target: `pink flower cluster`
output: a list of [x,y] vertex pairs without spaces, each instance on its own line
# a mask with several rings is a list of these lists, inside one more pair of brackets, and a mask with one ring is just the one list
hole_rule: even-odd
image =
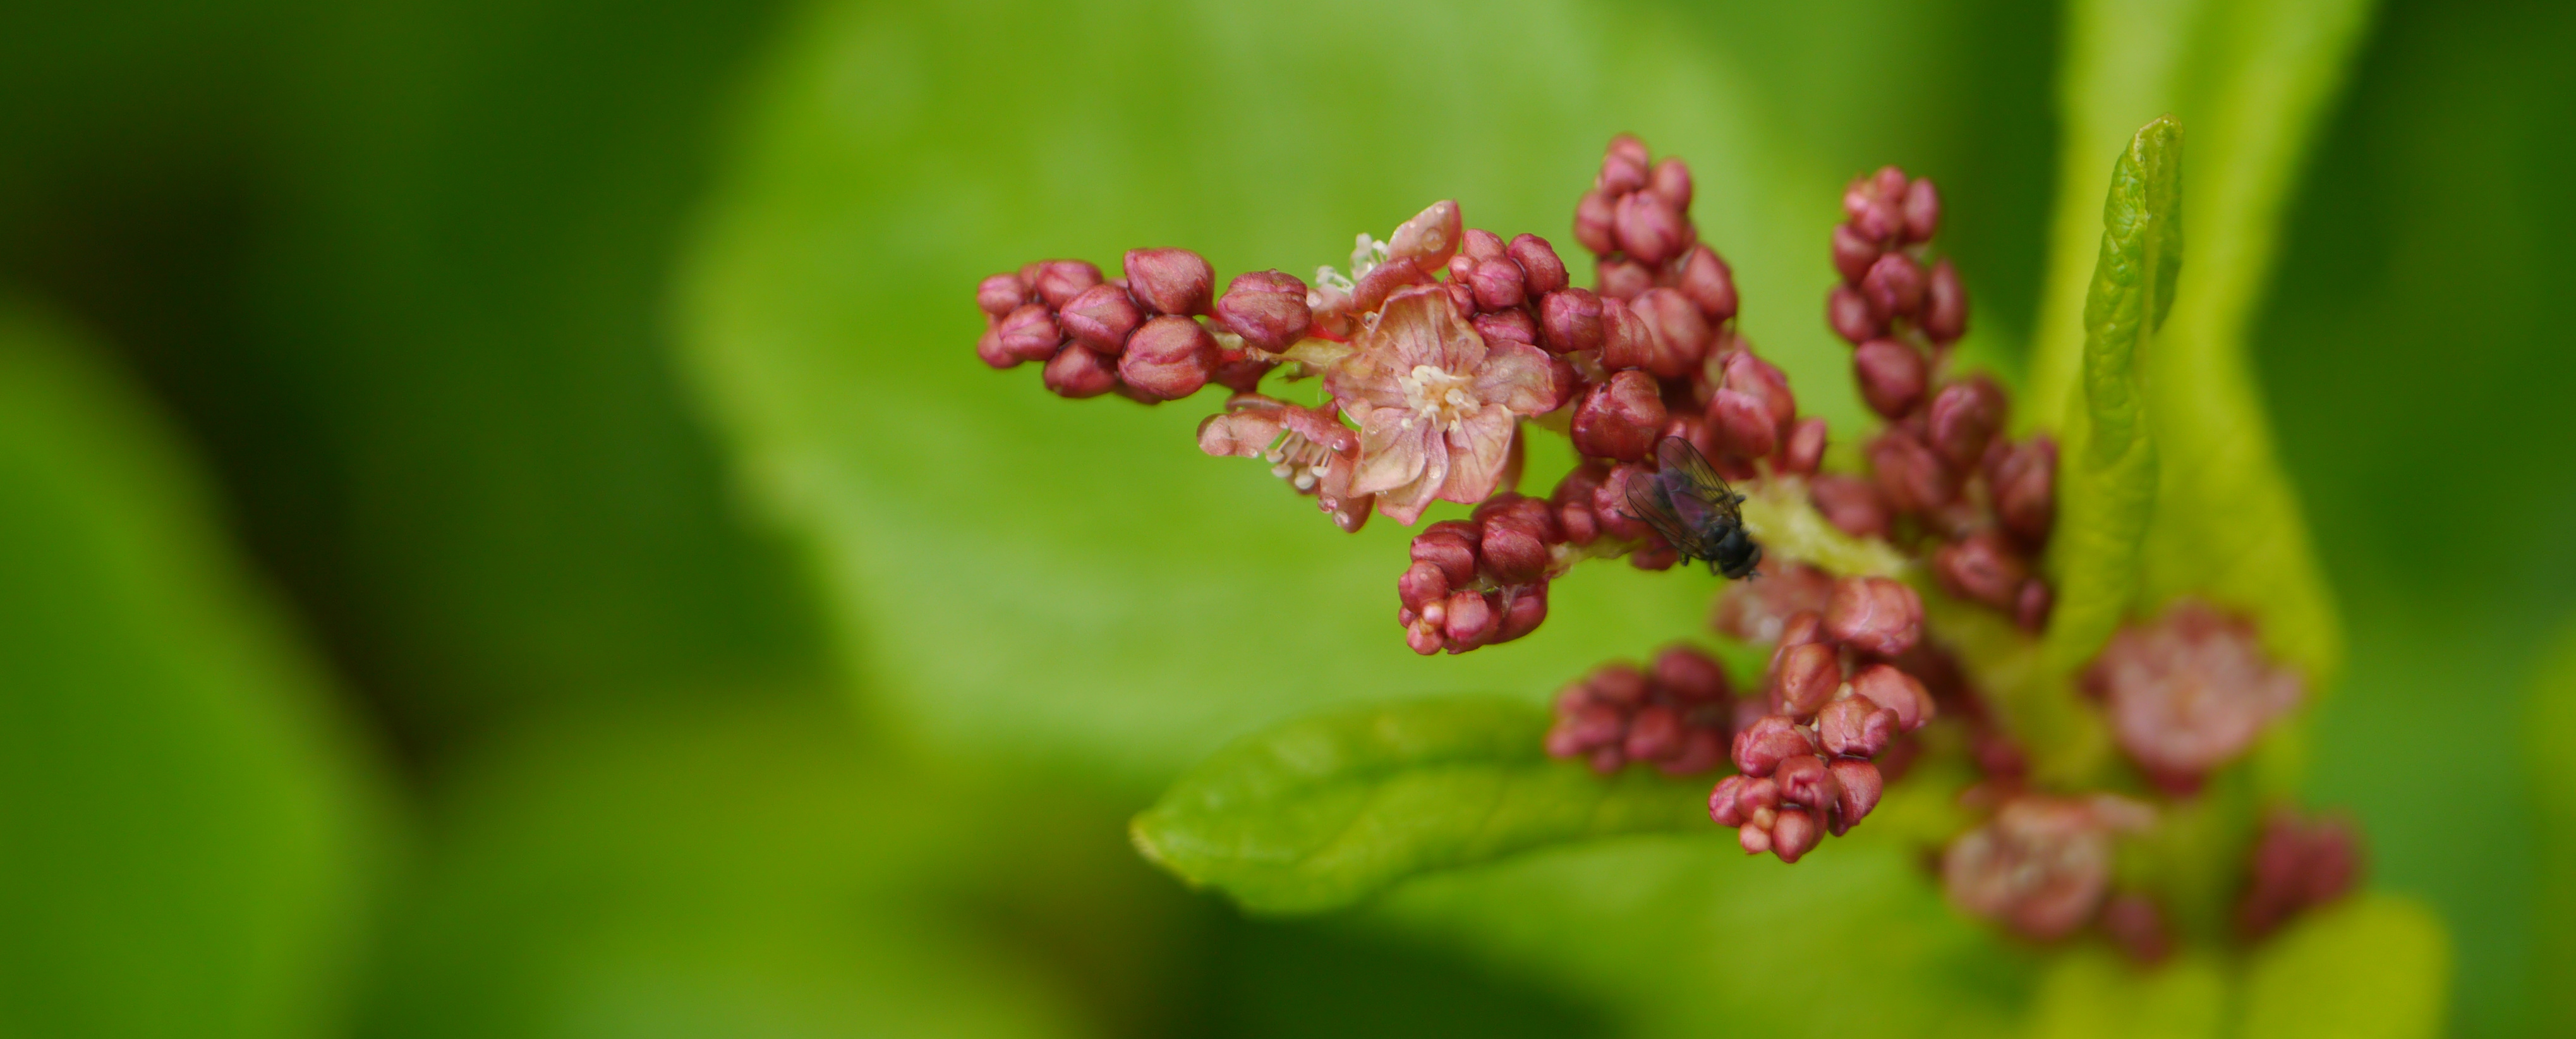
[[1684,646],[1663,650],[1647,671],[1624,662],[1608,663],[1561,691],[1555,702],[1556,722],[1546,738],[1546,751],[1554,757],[1585,760],[1595,772],[1608,775],[1633,762],[1648,762],[1667,775],[1703,774],[1726,762],[1728,743],[1741,716],[1757,708],[1754,701],[1737,699],[1723,667],[1706,655]]
[[1937,711],[1924,682],[1891,662],[1912,650],[1922,638],[1922,605],[1914,590],[1899,582],[1880,577],[1852,577],[1834,583],[1822,610],[1797,611],[1783,622],[1766,683],[1767,713],[1736,733],[1730,754],[1740,773],[1721,780],[1709,795],[1709,814],[1718,824],[1737,828],[1741,845],[1749,855],[1768,851],[1793,863],[1831,834],[1840,836],[1867,816],[1881,798],[1885,779],[1874,761],[1900,735],[1921,728]]
[[[997,370],[1041,362],[1046,387],[1067,398],[1086,398],[1114,392],[1146,404],[1189,397],[1211,381],[1248,391],[1274,364],[1237,346],[1225,346],[1199,318],[1209,313],[1214,272],[1205,259],[1186,249],[1139,249],[1126,253],[1123,279],[1104,280],[1098,267],[1080,260],[1039,261],[1011,274],[995,274],[979,283],[976,302],[987,318],[987,330],[977,343],[978,357]],[[1292,278],[1275,271],[1248,278]],[[1246,283],[1239,277],[1229,299]]]
[[2247,752],[2271,721],[2295,707],[2302,698],[2304,682],[2297,673],[2270,663],[2251,624],[2196,600],[2185,599],[2152,622],[2127,626],[2114,636],[2080,678],[2083,689],[2103,703],[2116,742],[2148,778],[2162,788],[2183,795],[2196,790],[2207,773]]
[[1864,449],[1873,479],[1825,476],[1811,486],[1811,498],[1825,515],[1848,533],[1906,541],[1932,539],[1932,571],[1948,594],[1994,607],[2035,632],[2045,623],[2053,593],[2033,566],[2053,526],[2056,446],[2045,434],[2017,443],[2001,436],[2009,409],[2003,388],[1983,374],[1947,379],[1942,374],[1951,347],[1966,329],[1968,301],[1957,272],[1946,258],[1924,264],[1942,208],[1934,185],[1891,166],[1852,181],[1842,200],[1848,219],[1833,230],[1832,258],[1842,280],[1828,295],[1827,317],[1836,333],[1854,345],[1854,370],[1862,398],[1889,423]]

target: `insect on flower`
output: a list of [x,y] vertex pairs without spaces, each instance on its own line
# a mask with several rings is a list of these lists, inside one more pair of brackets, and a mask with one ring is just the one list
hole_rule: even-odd
[[1745,530],[1739,508],[1744,496],[1734,493],[1691,442],[1681,437],[1664,437],[1656,446],[1660,470],[1649,480],[1628,484],[1627,499],[1634,518],[1649,525],[1679,552],[1684,560],[1705,559],[1711,571],[1734,580],[1752,576],[1762,557],[1762,549]]

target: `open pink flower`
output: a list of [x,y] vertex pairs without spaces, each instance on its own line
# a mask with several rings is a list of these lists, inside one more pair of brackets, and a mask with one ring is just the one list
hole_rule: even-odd
[[1327,410],[1305,408],[1257,394],[1239,392],[1227,401],[1227,410],[1203,420],[1198,432],[1201,449],[1209,455],[1259,458],[1272,463],[1272,473],[1289,483],[1300,494],[1317,496],[1318,506],[1345,530],[1355,532],[1365,523],[1373,503],[1370,496],[1351,492],[1360,437]]
[[1411,525],[1434,498],[1473,504],[1492,494],[1504,469],[1518,418],[1555,409],[1563,395],[1550,357],[1532,345],[1505,341],[1490,346],[1459,311],[1451,295],[1437,286],[1399,290],[1356,338],[1356,351],[1326,374],[1325,385],[1345,414],[1360,426],[1361,440],[1353,494],[1377,494],[1377,510],[1401,523]]

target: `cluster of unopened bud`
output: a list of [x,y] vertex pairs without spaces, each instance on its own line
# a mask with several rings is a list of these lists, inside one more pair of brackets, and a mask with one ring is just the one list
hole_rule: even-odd
[[1854,345],[1854,372],[1862,397],[1888,424],[1864,449],[1872,479],[1826,475],[1810,485],[1811,498],[1825,517],[1852,534],[1902,540],[1918,535],[1935,539],[1930,568],[1946,592],[2002,611],[2033,632],[2043,626],[2054,596],[2034,565],[2054,522],[2055,443],[2042,434],[2017,443],[2003,436],[2009,402],[2001,386],[1983,374],[1945,380],[1940,373],[1951,346],[1965,331],[1969,303],[1957,272],[1946,258],[1925,265],[1930,240],[1939,228],[1940,199],[1932,183],[1891,166],[1853,180],[1842,199],[1848,219],[1833,231],[1832,258],[1843,280],[1830,293],[1826,316],[1835,332]]
[[1248,393],[1276,363],[1262,352],[1279,350],[1303,337],[1310,323],[1306,287],[1298,279],[1274,270],[1235,277],[1222,298],[1214,296],[1215,271],[1201,255],[1183,248],[1133,249],[1124,256],[1124,278],[1104,279],[1098,267],[1081,260],[1048,260],[984,279],[977,289],[977,304],[987,317],[987,330],[977,344],[977,356],[996,369],[1040,362],[1046,388],[1067,398],[1087,398],[1113,392],[1147,404],[1188,397],[1212,381]]
[[1753,702],[1736,698],[1723,668],[1709,656],[1684,646],[1664,650],[1646,671],[1624,662],[1605,665],[1562,690],[1555,701],[1556,721],[1546,738],[1546,751],[1556,758],[1585,760],[1597,773],[1608,775],[1633,762],[1650,763],[1664,773],[1678,776],[1705,773],[1727,762],[1729,740],[1740,717]]
[[1765,685],[1766,713],[1737,731],[1730,754],[1740,773],[1721,780],[1709,795],[1711,820],[1735,828],[1747,854],[1773,853],[1785,862],[1795,862],[1829,834],[1839,836],[1860,822],[1878,804],[1886,779],[1874,761],[1901,735],[1916,730],[1934,717],[1935,704],[1924,683],[1892,662],[1912,650],[1922,637],[1922,604],[1913,589],[1889,578],[1862,576],[1835,581],[1822,611],[1800,610],[1782,621]]
[[1399,580],[1400,622],[1406,628],[1408,645],[1418,653],[1460,652],[1516,639],[1535,629],[1546,616],[1548,582],[1564,568],[1556,549],[1565,539],[1549,502],[1504,492],[1480,504],[1468,520],[1436,522],[1411,540],[1411,564]]
[[2309,821],[2284,808],[2270,813],[2252,856],[2247,883],[2236,906],[2236,925],[2240,936],[2250,941],[2264,938],[2301,912],[2335,901],[2351,891],[2359,879],[2362,867],[2359,833],[2346,819],[2327,817]]

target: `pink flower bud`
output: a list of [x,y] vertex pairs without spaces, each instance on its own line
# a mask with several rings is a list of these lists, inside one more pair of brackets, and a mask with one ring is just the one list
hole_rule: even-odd
[[1871,301],[1876,312],[1899,317],[1915,317],[1923,306],[1926,287],[1925,273],[1910,256],[1900,253],[1887,253],[1875,261],[1861,282],[1862,291]]
[[1440,290],[1449,296],[1458,313],[1468,316],[1477,312],[1477,306],[1472,286],[1463,280],[1454,280],[1438,286]]
[[1679,378],[1699,365],[1711,330],[1698,307],[1674,288],[1650,288],[1636,295],[1627,306],[1642,322],[1649,348],[1641,366],[1662,378]]
[[1834,806],[1832,831],[1837,837],[1847,832],[1870,814],[1883,795],[1885,780],[1877,766],[1868,761],[1844,758],[1831,762],[1829,769],[1837,785],[1838,797]]
[[1214,271],[1205,259],[1192,251],[1180,248],[1132,249],[1125,255],[1124,266],[1131,294],[1147,308],[1159,314],[1187,316],[1202,313],[1209,308],[1214,281]]
[[[1441,625],[1426,616],[1406,625],[1406,643],[1408,648],[1420,655],[1427,656],[1438,654],[1446,644]],[[1445,604],[1442,614],[1445,620]]]
[[1770,455],[1777,446],[1777,427],[1764,404],[1752,395],[1731,389],[1722,389],[1717,392],[1708,412],[1707,420],[1721,451],[1741,458],[1761,458]]
[[1887,330],[1887,318],[1875,309],[1868,297],[1855,285],[1838,285],[1830,292],[1828,303],[1828,323],[1837,335],[1849,342],[1860,343],[1883,336]]
[[1439,564],[1417,560],[1399,578],[1399,592],[1401,600],[1406,607],[1419,611],[1433,602],[1444,599],[1451,593],[1451,585]]
[[1917,178],[1910,183],[1903,195],[1902,206],[1905,239],[1910,243],[1928,242],[1937,231],[1940,214],[1940,202],[1937,190],[1929,178]]
[[1969,299],[1955,269],[1948,259],[1944,258],[1936,263],[1928,280],[1926,305],[1921,325],[1925,333],[1937,343],[1953,342],[1965,333]]
[[1743,785],[1749,781],[1740,775],[1729,775],[1719,780],[1712,789],[1708,799],[1708,809],[1711,820],[1721,826],[1732,827],[1740,826],[1745,822],[1744,813],[1737,807],[1737,798]]
[[1538,345],[1539,331],[1536,323],[1525,309],[1512,309],[1496,312],[1476,314],[1471,323],[1489,344],[1507,341]]
[[1102,283],[1102,274],[1094,264],[1078,260],[1050,260],[1036,265],[1030,281],[1035,293],[1047,307],[1061,309],[1082,292]]
[[[1501,239],[1495,233],[1482,229],[1468,228],[1462,234],[1459,255],[1470,261],[1466,266],[1471,270],[1476,264],[1504,258],[1506,254]],[[1456,269],[1454,256],[1452,270]]]
[[2033,577],[2026,581],[2018,593],[2013,610],[2016,624],[2024,630],[2034,634],[2044,631],[2053,606],[2053,591],[2044,579]]
[[1831,702],[1820,712],[1818,722],[1819,738],[1826,752],[1836,755],[1875,758],[1896,735],[1902,723],[1898,713],[1858,695]]
[[2151,966],[2168,959],[2174,948],[2174,939],[2153,899],[2136,891],[2112,895],[2104,904],[2099,918],[2103,933],[2134,963]]
[[1722,700],[1732,695],[1731,685],[1723,668],[1707,655],[1686,647],[1677,646],[1666,649],[1653,662],[1653,680],[1683,704]]
[[1795,422],[1782,448],[1779,468],[1784,473],[1802,475],[1814,474],[1818,470],[1828,443],[1828,425],[1825,419],[1817,416]]
[[1596,263],[1596,292],[1607,300],[1628,300],[1653,286],[1654,276],[1651,269],[1629,258],[1609,258]]
[[1550,293],[1542,299],[1542,345],[1552,352],[1561,353],[1601,349],[1603,345],[1603,313],[1605,304],[1598,296],[1588,290],[1573,288]]
[[1652,692],[1652,684],[1645,674],[1632,665],[1625,663],[1613,663],[1597,668],[1585,681],[1596,700],[1628,708],[1636,707],[1648,701]]
[[1464,586],[1474,582],[1478,567],[1476,551],[1481,541],[1481,532],[1475,524],[1452,520],[1433,524],[1411,540],[1410,555],[1415,562],[1428,562],[1440,568],[1444,576],[1452,586]]
[[1506,642],[1519,638],[1533,631],[1544,622],[1547,611],[1547,583],[1541,582],[1506,590],[1501,628],[1495,641]]
[[2237,907],[2238,932],[2249,939],[2266,936],[2300,912],[2342,897],[2353,887],[2361,872],[2359,838],[2347,821],[2330,818],[2308,824],[2286,810],[2276,810],[2268,817],[2252,857],[2249,881]]
[[1649,526],[1628,514],[1628,488],[1631,481],[1656,479],[1654,475],[1639,464],[1632,463],[1611,468],[1593,491],[1592,510],[1603,533],[1624,540],[1660,543],[1660,539]]
[[[1059,324],[1076,342],[1106,356],[1118,356],[1124,349],[1127,338],[1143,320],[1143,315],[1123,290],[1114,285],[1102,284],[1083,291],[1066,304],[1058,316]],[[1302,309],[1302,289],[1299,295],[1299,304]]]
[[1765,716],[1737,734],[1732,745],[1732,759],[1743,774],[1757,778],[1770,776],[1782,761],[1801,755],[1813,755],[1816,749],[1809,737],[1789,716],[1773,714]]
[[1861,651],[1889,658],[1900,655],[1917,643],[1921,633],[1922,605],[1918,595],[1901,581],[1875,576],[1855,576],[1838,581],[1824,614],[1824,629],[1830,638]]
[[1809,484],[1809,500],[1825,518],[1837,528],[1856,537],[1886,537],[1891,520],[1888,509],[1874,484],[1866,480],[1838,474],[1822,474],[1815,477]]
[[2037,546],[2046,543],[2054,517],[2054,476],[2057,465],[2057,453],[2054,441],[2042,433],[2021,444],[2001,444],[1988,450],[1985,467],[1995,512],[2005,528],[2027,545]]
[[1602,366],[1612,371],[1644,368],[1653,361],[1656,348],[1653,337],[1644,320],[1626,300],[1605,297],[1602,301],[1602,326],[1603,338],[1599,359]]
[[1959,493],[1958,482],[1937,454],[1901,426],[1891,426],[1865,448],[1880,493],[1891,508],[1900,512],[1929,513],[1947,506]]
[[1506,248],[1507,255],[1524,271],[1526,296],[1538,298],[1566,289],[1570,283],[1567,268],[1557,253],[1546,240],[1533,234],[1523,233],[1512,238]]
[[1444,632],[1450,652],[1457,653],[1483,645],[1499,630],[1500,616],[1484,594],[1464,589],[1453,593],[1448,601]]
[[1834,266],[1847,284],[1858,286],[1884,251],[1880,243],[1865,236],[1852,224],[1837,224],[1833,230],[1831,253]]
[[1932,569],[1943,588],[1955,597],[1977,602],[2008,612],[2014,609],[2029,574],[2025,565],[1996,534],[1990,531],[1980,531],[1961,541],[1945,545],[1935,552]]
[[1639,710],[1631,722],[1623,749],[1625,756],[1632,760],[1655,761],[1677,755],[1681,749],[1685,734],[1681,714],[1672,707],[1658,704],[1647,706]]
[[1903,732],[1913,732],[1936,715],[1935,703],[1919,679],[1889,664],[1874,664],[1862,669],[1851,681],[1855,696],[1894,713],[1897,728]]
[[997,336],[998,353],[1023,361],[1045,361],[1053,358],[1064,341],[1061,331],[1054,318],[1043,305],[1029,304],[1017,308],[1001,319],[992,330]]
[[1518,265],[1506,257],[1481,262],[1475,266],[1468,280],[1478,309],[1493,311],[1519,307],[1524,301],[1525,282],[1523,273]]
[[1690,231],[1682,212],[1663,196],[1639,190],[1621,197],[1615,209],[1614,234],[1621,251],[1641,263],[1654,267],[1679,256],[1689,243]]
[[1631,370],[1617,372],[1609,381],[1593,386],[1583,394],[1570,423],[1570,435],[1575,448],[1585,456],[1635,462],[1647,456],[1667,418],[1657,382],[1645,372]]
[[1573,232],[1578,242],[1597,257],[1606,256],[1616,251],[1615,233],[1616,199],[1614,195],[1597,188],[1584,194],[1578,202],[1573,228]]
[[1704,243],[1693,247],[1680,263],[1677,287],[1713,322],[1722,322],[1737,316],[1739,301],[1730,266]]
[[1550,544],[1558,539],[1553,516],[1545,504],[1535,499],[1519,498],[1514,505],[1526,507],[1501,511],[1484,521],[1479,556],[1482,573],[1497,586],[1529,584],[1545,579],[1551,559]]
[[1783,761],[1776,768],[1773,779],[1779,785],[1781,803],[1812,809],[1830,808],[1838,798],[1834,777],[1823,758],[1810,754],[1794,756]]
[[1693,197],[1692,177],[1686,164],[1677,157],[1668,157],[1653,166],[1646,189],[1661,197],[1678,212],[1687,212]]
[[2002,389],[1990,378],[1981,373],[1944,387],[1933,399],[1929,412],[1929,439],[1931,446],[1959,469],[1971,468],[1983,457],[1993,437],[2003,427],[2008,406]]
[[1773,710],[1797,718],[1811,717],[1832,699],[1843,678],[1837,649],[1826,643],[1809,643],[1781,648],[1768,692]]
[[1045,365],[1042,381],[1049,390],[1067,398],[1080,399],[1098,396],[1118,387],[1118,376],[1105,358],[1085,348],[1071,347],[1060,351]]
[[1615,149],[1606,154],[1596,179],[1596,186],[1601,190],[1614,194],[1624,194],[1641,190],[1647,186],[1651,178],[1644,149],[1640,146],[1632,151]]
[[1348,307],[1352,313],[1362,314],[1380,309],[1392,294],[1409,286],[1431,284],[1433,268],[1420,266],[1416,261],[1408,259],[1392,259],[1378,265],[1359,278],[1350,295]]
[[1548,735],[1546,747],[1551,756],[1565,758],[1581,756],[1606,746],[1613,746],[1623,741],[1627,722],[1625,715],[1608,705],[1591,704],[1579,707],[1560,717]]
[[1769,828],[1749,819],[1738,828],[1740,848],[1748,855],[1758,855],[1771,851],[1773,846]]
[[1287,349],[1304,337],[1312,321],[1307,299],[1308,287],[1299,279],[1278,270],[1245,273],[1232,279],[1223,298],[1216,304],[1217,315],[1230,329],[1256,347],[1275,352]]
[[1127,350],[1118,361],[1120,379],[1147,397],[1154,400],[1172,400],[1191,395],[1207,384],[1215,367],[1217,348],[1213,337],[1196,321],[1188,317],[1165,316],[1152,319],[1130,336]]
[[1862,343],[1853,353],[1855,377],[1864,400],[1879,414],[1890,419],[1903,418],[1922,402],[1928,378],[1928,364],[1920,351],[1899,341],[1881,338]]
[[1824,837],[1814,812],[1802,809],[1785,808],[1780,810],[1771,832],[1772,852],[1784,863],[1794,863],[1818,845]]
[[1016,274],[1005,273],[989,276],[979,283],[977,291],[977,306],[989,316],[998,319],[1031,300],[1029,292]]
[[1463,224],[1459,204],[1453,200],[1443,200],[1433,204],[1396,228],[1388,241],[1390,259],[1412,260],[1423,272],[1439,270],[1457,252],[1463,237]]

